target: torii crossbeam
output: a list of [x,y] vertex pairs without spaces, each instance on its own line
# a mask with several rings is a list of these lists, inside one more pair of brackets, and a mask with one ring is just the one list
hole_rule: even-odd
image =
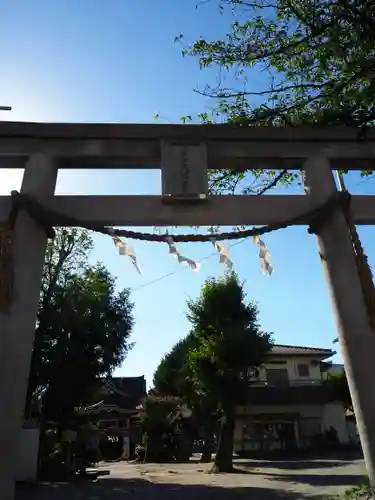
[[[25,168],[21,192],[30,195],[50,210],[78,218],[84,224],[134,226],[265,225],[288,219],[315,208],[326,201],[336,190],[332,170],[375,169],[375,131],[370,130],[359,140],[357,130],[345,128],[293,128],[173,125],[57,124],[0,122],[0,168]],[[2,500],[13,500],[17,442],[22,423],[24,404],[33,342],[42,268],[47,238],[44,230],[21,209],[15,221],[12,247],[14,279],[12,301],[9,312],[0,312],[0,489]],[[370,478],[375,485],[375,392],[372,387],[375,376],[373,357],[375,350],[375,334],[369,322],[346,221],[342,212],[337,208],[319,229],[317,239],[323,267],[331,297],[343,356]],[[156,196],[54,196],[58,168],[103,168],[162,169],[162,195]],[[303,169],[306,174],[306,196],[211,196],[208,192],[207,169],[252,169],[256,168],[289,169]],[[375,196],[353,196],[351,202],[352,219],[357,224],[375,224]],[[0,223],[7,220],[11,206],[11,196],[0,196]],[[308,220],[299,219],[299,224],[308,224]]]

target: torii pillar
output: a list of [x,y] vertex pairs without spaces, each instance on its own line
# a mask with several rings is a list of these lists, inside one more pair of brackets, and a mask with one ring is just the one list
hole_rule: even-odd
[[[0,312],[0,496],[1,500],[13,500],[18,451],[18,443],[23,421],[23,416],[35,330],[41,280],[47,237],[45,233],[22,209],[17,216],[14,229],[12,249],[14,277],[13,281],[12,302],[8,313]],[[58,170],[56,165],[50,157],[40,154],[35,154],[26,162],[21,192],[31,194],[37,198],[46,199],[54,194]]]
[[[367,470],[373,491],[375,493],[375,365],[374,359],[375,351],[375,333],[370,324],[366,308],[349,230],[343,212],[338,208],[319,228],[317,238],[318,248],[332,304],[343,359],[365,459]],[[323,153],[308,160],[304,166],[305,174],[305,184],[307,195],[311,197],[314,204],[318,205],[324,202],[337,190],[329,160]]]

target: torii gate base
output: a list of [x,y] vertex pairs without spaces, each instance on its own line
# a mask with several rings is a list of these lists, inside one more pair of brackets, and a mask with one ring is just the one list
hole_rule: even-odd
[[[344,168],[373,167],[375,134],[359,144],[356,140],[356,131],[333,129],[287,129],[259,128],[247,129],[223,126],[97,125],[29,124],[0,122],[0,149],[1,167],[26,167],[21,191],[31,194],[46,206],[86,220],[93,219],[104,225],[208,225],[263,224],[290,217],[324,202],[336,189],[331,169],[338,165]],[[2,500],[13,500],[18,439],[22,423],[45,248],[47,240],[43,230],[24,212],[17,216],[14,232],[13,260],[14,270],[13,300],[9,313],[0,313],[0,490]],[[343,214],[336,210],[319,232],[318,246],[332,301],[344,361],[371,484],[375,485],[375,376],[375,334],[371,328],[365,306],[349,233]],[[164,197],[53,197],[59,167],[160,167],[160,161],[163,175],[164,194],[172,195],[169,199],[173,206],[164,203]],[[307,196],[237,197],[209,197],[203,205],[194,203],[194,196],[206,194],[207,168],[227,168],[231,158],[230,168],[240,164],[250,169],[268,165],[274,168],[305,168]],[[360,224],[375,222],[375,197],[352,197],[353,222]],[[10,207],[10,197],[0,197],[0,221],[6,221]],[[180,205],[181,194],[185,200],[191,196],[192,203]]]

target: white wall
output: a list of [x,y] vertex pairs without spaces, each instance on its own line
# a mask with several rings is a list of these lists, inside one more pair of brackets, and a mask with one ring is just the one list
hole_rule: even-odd
[[19,442],[18,457],[16,476],[16,481],[36,481],[37,477],[38,458],[39,438],[39,429],[22,429]]
[[[243,427],[244,419],[248,416],[260,414],[270,414],[295,413],[300,415],[305,419],[315,419],[321,423],[321,432],[328,431],[331,425],[336,429],[338,438],[341,444],[348,444],[350,440],[346,421],[344,408],[341,403],[331,403],[324,405],[295,405],[239,406],[236,412],[238,418],[236,419],[234,435],[234,450],[241,450],[243,435]],[[308,422],[305,421],[305,428]],[[317,432],[314,428],[314,434]],[[300,424],[303,425],[303,420]]]
[[260,414],[291,414],[293,413],[300,414],[302,417],[323,420],[323,406],[317,405],[266,405],[262,406],[258,405],[252,406],[239,406],[236,410],[237,418],[235,423],[234,438],[234,450],[241,450],[243,437],[243,417]]
[[[274,357],[272,358],[273,364],[267,364],[267,361],[259,370],[260,374],[259,381],[264,382],[266,381],[266,369],[287,369],[288,375],[290,381],[301,381],[301,383],[305,380],[320,380],[322,377],[320,369],[319,359],[312,357],[306,356],[300,356],[284,357],[280,356],[278,361],[286,361],[282,363],[277,364],[278,358]],[[297,364],[307,364],[309,367],[309,377],[303,377],[299,376],[297,369]],[[316,359],[317,364],[313,364],[310,362]]]
[[323,406],[323,424],[324,430],[329,430],[330,426],[334,427],[336,429],[338,438],[341,444],[346,444],[350,442],[347,424],[343,405],[339,403],[331,403]]
[[350,442],[357,445],[360,444],[359,434],[358,431],[356,423],[354,420],[347,420],[347,424],[348,434]]

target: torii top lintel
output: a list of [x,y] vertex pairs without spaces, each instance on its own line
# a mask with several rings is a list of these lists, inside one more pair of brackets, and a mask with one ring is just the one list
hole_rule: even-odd
[[332,161],[332,168],[358,169],[373,168],[375,149],[375,129],[369,129],[362,135],[358,129],[345,127],[245,127],[227,125],[179,125],[145,124],[42,123],[16,122],[2,121],[0,125],[0,157],[2,161],[0,167],[20,167],[22,163],[17,160],[38,152],[52,155],[59,158],[59,168],[160,168],[162,142],[184,145],[204,145],[207,152],[207,168],[301,168],[304,160],[321,148]]

